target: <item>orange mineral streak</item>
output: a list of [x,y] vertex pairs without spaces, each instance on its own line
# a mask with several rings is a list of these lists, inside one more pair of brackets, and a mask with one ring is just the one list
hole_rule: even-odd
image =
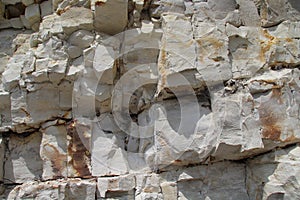
[[95,4],[95,6],[104,6],[105,4],[105,2],[100,1],[96,1]]
[[281,97],[281,90],[279,89],[273,89],[271,99],[266,102],[262,103],[260,107],[259,108],[259,114],[261,123],[263,128],[262,133],[263,138],[272,140],[276,141],[280,141],[281,131],[282,128],[280,124],[283,120],[284,116],[281,115],[281,113],[277,113],[273,108],[276,106],[280,106],[283,103]]
[[88,166],[89,166],[90,162],[90,155],[88,151],[82,142],[82,141],[78,133],[78,131],[86,131],[87,127],[78,127],[77,128],[78,124],[76,120],[73,120],[69,125],[67,129],[67,133],[70,139],[68,145],[68,155],[70,156],[71,160],[69,160],[68,164],[72,166],[76,172],[75,173],[76,176],[85,177],[90,177],[91,173]]
[[275,37],[269,34],[267,30],[262,30],[262,35],[263,33],[264,37],[268,39],[267,41],[264,40],[260,41],[260,48],[261,46],[260,53],[260,60],[264,62],[266,61],[266,53],[270,50],[273,45],[277,44],[279,40]]
[[214,49],[216,53],[220,47],[221,49],[224,45],[224,42],[213,37],[209,36],[205,37],[203,37],[197,40],[199,51],[200,53],[198,59],[201,62],[203,62],[205,57],[209,56],[208,55],[208,52],[212,50],[210,49]]
[[65,154],[60,153],[58,149],[54,146],[51,144],[45,144],[45,146],[47,146],[52,149],[52,151],[48,150],[47,150],[44,152],[45,156],[49,158],[51,162],[52,166],[52,170],[55,175],[54,177],[56,178],[60,178],[64,176],[62,173],[66,167],[67,157]]

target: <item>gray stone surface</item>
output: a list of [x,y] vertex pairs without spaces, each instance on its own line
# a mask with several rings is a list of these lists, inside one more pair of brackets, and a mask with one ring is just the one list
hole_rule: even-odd
[[5,183],[9,184],[14,183],[22,183],[26,181],[36,180],[40,180],[42,172],[42,162],[41,158],[39,154],[41,141],[41,133],[37,132],[25,138],[21,136],[15,135],[11,135],[8,139],[8,143],[7,150],[5,156],[4,175],[4,179]]
[[25,11],[25,17],[29,22],[32,26],[33,25],[38,22],[40,21],[40,8],[38,4],[33,4],[29,6],[28,6]]
[[297,0],[195,0],[191,1],[183,0],[50,0],[44,1],[16,0],[12,1],[0,0],[0,199],[11,199],[209,199],[213,200],[224,199],[299,199],[299,177],[300,107],[300,44],[300,8]]
[[117,34],[123,31],[127,24],[128,13],[127,9],[128,5],[128,0],[98,0],[100,1],[95,1],[95,20],[94,22],[95,30],[104,33],[112,35]]

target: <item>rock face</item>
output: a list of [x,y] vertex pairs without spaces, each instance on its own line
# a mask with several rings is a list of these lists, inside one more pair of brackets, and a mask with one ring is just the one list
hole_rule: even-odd
[[44,1],[22,0],[0,0],[0,196],[4,199],[176,199],[264,199],[299,199],[300,149],[300,6],[296,0],[209,0],[205,1],[167,0],[75,0],[50,0]]

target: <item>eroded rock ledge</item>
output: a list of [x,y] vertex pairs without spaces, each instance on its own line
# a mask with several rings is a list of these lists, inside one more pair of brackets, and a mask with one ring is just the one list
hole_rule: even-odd
[[300,149],[299,145],[300,137],[300,67],[300,4],[294,0],[222,0],[175,0],[50,0],[46,1],[28,0],[0,0],[0,165],[1,197],[9,199],[233,199],[299,199]]

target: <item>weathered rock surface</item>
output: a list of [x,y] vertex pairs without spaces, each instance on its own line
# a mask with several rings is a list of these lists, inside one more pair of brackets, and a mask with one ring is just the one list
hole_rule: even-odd
[[65,180],[59,179],[55,181],[39,182],[30,182],[23,184],[25,185],[18,186],[13,189],[8,196],[9,199],[22,199],[26,198],[41,199],[80,199],[95,199],[96,188],[96,184],[95,180],[91,179],[86,180],[76,179],[69,179]]
[[45,1],[21,0],[0,0],[0,199],[191,199],[299,199],[300,85],[300,6],[296,0],[209,0],[205,1],[167,0],[49,0]]
[[36,180],[40,180],[42,172],[42,161],[39,155],[40,146],[41,138],[41,134],[37,132],[30,135],[25,138],[19,135],[11,135],[8,139],[8,148],[5,153],[4,176],[4,182],[9,184],[14,183],[23,183],[26,181]]
[[99,0],[95,1],[95,20],[94,22],[95,30],[101,32],[112,35],[117,34],[123,31],[127,24],[128,12],[128,0]]
[[294,146],[281,150],[277,150],[257,157],[248,161],[247,166],[247,186],[249,193],[250,200],[251,199],[299,199],[299,184],[298,180],[299,168],[299,146]]

